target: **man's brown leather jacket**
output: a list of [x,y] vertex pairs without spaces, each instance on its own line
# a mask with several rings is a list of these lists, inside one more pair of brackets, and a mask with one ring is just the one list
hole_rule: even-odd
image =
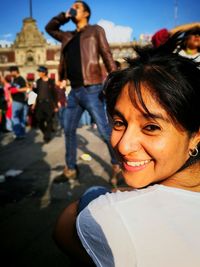
[[[82,30],[80,38],[80,48],[81,56],[82,70],[84,85],[91,85],[98,84],[102,83],[102,73],[99,61],[101,55],[107,71],[109,73],[117,69],[111,53],[110,48],[105,35],[104,29],[98,25],[86,25]],[[60,80],[67,79],[67,73],[66,69],[67,67],[67,63],[64,57],[63,51],[66,46],[73,37],[77,31],[63,31],[59,28],[70,19],[65,17],[65,13],[60,13],[59,15],[51,19],[45,28],[46,30],[52,37],[61,42],[61,52],[59,70],[59,76]]]

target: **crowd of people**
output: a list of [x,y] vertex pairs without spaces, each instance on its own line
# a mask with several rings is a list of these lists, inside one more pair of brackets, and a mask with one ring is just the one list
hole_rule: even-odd
[[[26,81],[20,74],[18,66],[11,66],[9,69],[9,74],[0,77],[0,130],[2,133],[9,132],[13,133],[14,140],[20,140],[26,138],[26,131],[27,125],[34,128],[38,127],[41,131],[45,142],[50,142],[52,132],[55,131],[55,124],[57,124],[57,129],[64,129],[64,112],[67,102],[66,81],[59,82],[55,82],[55,80],[48,77],[48,69],[44,66],[39,66],[37,70],[38,74],[38,79],[35,81]],[[35,97],[32,94],[34,91]]]
[[[200,118],[200,27],[198,23],[173,30],[161,29],[153,35],[151,44],[143,47],[134,46],[136,57],[126,59],[126,67],[122,68],[118,62],[114,60],[102,26],[89,24],[92,9],[83,1],[75,1],[71,7],[51,19],[45,27],[46,31],[61,44],[59,71],[59,83],[48,77],[48,69],[42,65],[37,69],[39,77],[34,87],[30,87],[20,75],[18,67],[14,66],[10,68],[10,76],[1,77],[6,107],[1,108],[1,126],[4,130],[13,131],[17,139],[24,138],[27,114],[27,97],[31,90],[37,94],[36,102],[30,107],[46,142],[50,142],[54,115],[58,114],[60,125],[64,130],[65,152],[65,165],[62,175],[55,178],[54,183],[67,182],[78,179],[77,152],[77,139],[76,132],[84,113],[90,123],[94,123],[107,146],[110,157],[112,169],[110,180],[112,186],[117,187],[119,172],[123,175],[127,187],[111,189],[100,187],[92,187],[85,192],[80,199],[66,207],[58,218],[54,232],[54,238],[58,246],[75,262],[75,266],[102,266],[106,267],[119,266],[137,266],[150,267],[187,266],[200,267],[200,258],[198,250],[200,243],[200,212]],[[76,25],[74,30],[63,31],[61,27],[71,21]],[[65,95],[66,79],[70,82],[71,88],[67,100]],[[103,75],[100,64],[100,56],[108,74]]]
[[[21,119],[19,124],[22,125],[24,133],[26,126],[33,128],[39,127],[44,134],[43,138],[45,142],[49,142],[51,139],[51,133],[55,131],[55,130],[62,133],[64,128],[64,114],[67,104],[68,95],[67,90],[67,81],[65,80],[55,82],[54,79],[50,79],[48,76],[48,69],[44,66],[39,66],[37,70],[38,72],[38,80],[34,81],[26,81],[23,77],[19,75],[19,69],[17,66],[13,66],[8,69],[9,71],[14,69],[23,80],[25,87],[23,88],[15,82],[12,74],[11,73],[4,76],[0,76],[0,133],[6,133],[8,132],[13,133],[14,140],[20,140],[25,138],[25,134],[15,134],[14,127],[16,123],[16,113],[21,112],[17,110],[13,113],[16,108],[17,102],[23,103],[23,107],[21,110],[23,121]],[[89,113],[86,110],[82,115],[79,122],[79,127],[86,125],[88,125],[96,129],[96,125]],[[45,79],[51,84],[49,92],[42,89],[43,85],[41,85]],[[36,96],[28,95],[31,91],[36,93]],[[32,97],[35,100],[38,94],[38,99],[32,103]],[[15,93],[18,93],[23,98],[19,100],[19,96]],[[46,107],[51,103],[49,109]],[[46,133],[46,123],[48,128]],[[20,91],[16,89],[20,87]]]

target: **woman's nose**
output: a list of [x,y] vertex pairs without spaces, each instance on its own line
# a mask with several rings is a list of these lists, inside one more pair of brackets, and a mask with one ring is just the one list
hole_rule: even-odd
[[123,135],[118,143],[118,147],[117,145],[118,150],[122,155],[126,155],[137,152],[141,149],[141,135],[136,131],[132,132],[127,130]]

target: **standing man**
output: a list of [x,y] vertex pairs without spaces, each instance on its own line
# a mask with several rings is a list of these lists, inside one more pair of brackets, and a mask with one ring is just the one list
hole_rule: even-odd
[[54,114],[57,110],[57,96],[56,92],[55,83],[53,79],[48,78],[48,69],[44,66],[40,66],[37,70],[40,78],[36,81],[36,87],[34,90],[37,95],[35,110],[35,113],[36,117],[39,127],[43,134],[43,140],[48,143],[51,139],[51,135],[53,127],[53,118]]
[[18,66],[11,66],[9,69],[10,73],[12,77],[11,87],[12,101],[12,116],[13,130],[15,135],[15,139],[17,140],[22,139],[25,137],[25,132],[27,116],[27,110],[28,110],[26,98],[26,91],[30,89],[26,86],[26,82],[24,78],[20,75]]
[[[111,130],[108,123],[104,107],[104,104],[100,95],[102,95],[102,79],[103,81],[99,59],[101,56],[108,72],[116,71],[116,67],[112,57],[111,52],[103,28],[97,25],[89,25],[88,23],[91,13],[90,7],[83,1],[75,1],[71,8],[55,17],[54,16],[46,26],[46,31],[54,38],[62,43],[61,52],[61,56],[59,70],[60,80],[69,79],[72,89],[68,97],[68,103],[65,116],[65,132],[66,154],[66,166],[63,173],[64,177],[60,177],[54,181],[57,182],[61,182],[77,178],[76,162],[77,152],[76,130],[78,126],[79,121],[84,110],[88,111],[94,120],[102,137],[107,144],[111,157],[111,161],[113,165],[113,177],[119,172],[119,167],[110,144],[110,136]],[[59,28],[64,24],[70,21],[70,18],[77,28],[73,31],[63,31]]]

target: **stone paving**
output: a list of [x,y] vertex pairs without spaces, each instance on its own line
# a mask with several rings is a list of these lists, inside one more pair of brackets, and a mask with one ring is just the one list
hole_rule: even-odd
[[[52,182],[54,178],[61,174],[64,167],[64,138],[63,133],[56,133],[51,142],[46,145],[42,140],[42,136],[39,130],[29,129],[26,139],[17,141],[14,140],[11,133],[0,134],[0,175],[1,179],[0,188],[0,247],[1,261],[0,266],[5,267],[68,267],[72,266],[68,258],[59,251],[52,240],[51,235],[56,219],[61,211],[67,204],[76,199],[91,185],[102,185],[110,187],[108,182],[111,172],[110,157],[106,146],[99,136],[97,130],[91,129],[89,125],[78,129],[78,154],[79,182],[71,185],[68,183],[55,184]],[[80,158],[85,153],[91,156],[91,161],[86,161]]]

